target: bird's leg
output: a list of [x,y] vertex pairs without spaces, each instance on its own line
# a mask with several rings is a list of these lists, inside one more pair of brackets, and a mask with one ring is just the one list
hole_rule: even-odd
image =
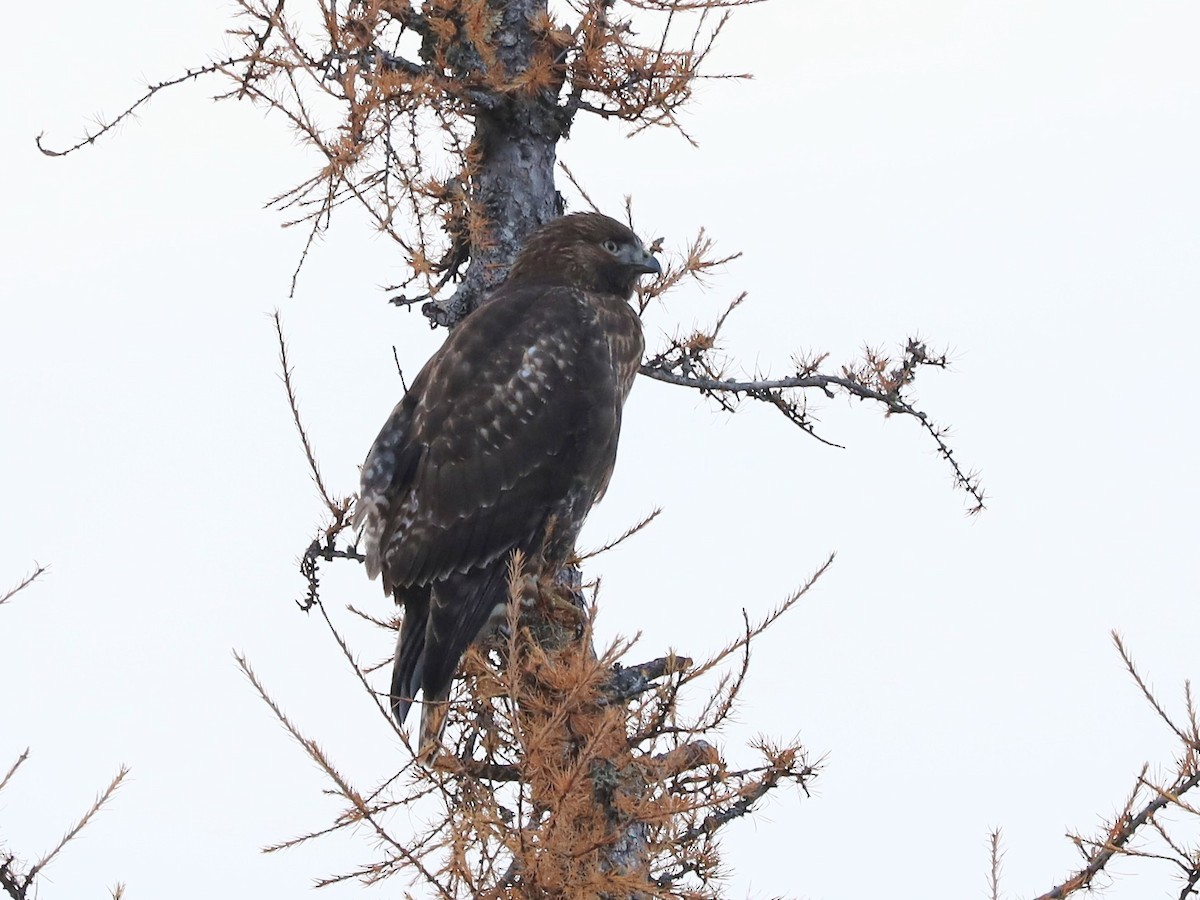
[[416,756],[417,763],[427,771],[432,771],[440,755],[445,752],[440,739],[445,727],[449,704],[446,698],[429,700],[425,698],[422,704],[420,735],[420,746]]
[[541,601],[542,591],[539,576],[532,574],[523,574],[521,578],[518,599],[522,611],[535,609]]
[[527,608],[537,608],[545,615],[551,616],[563,615],[580,624],[585,623],[587,619],[586,609],[581,605],[579,594],[571,585],[561,583],[557,577],[529,578],[530,601],[526,604],[523,597],[523,605]]
[[557,583],[554,578],[525,573],[520,578],[515,599],[519,604],[521,614],[537,611],[554,613],[559,612],[569,614],[578,619],[585,614],[574,598],[574,592],[571,588]]

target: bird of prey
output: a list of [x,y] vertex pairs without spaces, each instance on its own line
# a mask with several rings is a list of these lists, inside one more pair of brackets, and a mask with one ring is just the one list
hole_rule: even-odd
[[364,462],[355,518],[371,579],[382,576],[383,590],[404,607],[390,692],[392,711],[402,725],[419,691],[423,700],[418,756],[436,755],[453,677],[465,649],[507,609],[509,565],[515,551],[523,555],[527,574],[550,578],[567,562],[589,509],[604,493],[614,467],[623,407],[641,362],[644,344],[640,320],[628,303],[642,274],[661,273],[661,266],[630,228],[598,213],[577,213],[553,220],[529,236],[504,282],[449,334],[388,418]]

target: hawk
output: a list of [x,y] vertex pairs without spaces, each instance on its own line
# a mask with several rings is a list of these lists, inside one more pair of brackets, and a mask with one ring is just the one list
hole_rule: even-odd
[[629,304],[639,277],[662,269],[634,232],[611,217],[581,212],[553,220],[531,235],[514,261],[506,280],[449,334],[389,416],[363,464],[355,524],[360,533],[368,571],[403,608],[390,693],[393,713],[402,725],[419,691],[423,698],[419,755],[428,759],[436,752],[452,680],[463,653],[490,622],[507,610],[509,561],[518,550],[534,576],[553,576],[568,560],[587,514],[606,489],[615,463],[623,407],[642,360],[644,341],[639,318]]

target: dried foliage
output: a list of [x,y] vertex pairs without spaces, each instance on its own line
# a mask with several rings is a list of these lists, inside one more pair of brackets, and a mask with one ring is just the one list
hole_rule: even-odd
[[[129,773],[128,769],[122,765],[112,780],[98,795],[96,799],[78,820],[69,828],[54,847],[38,856],[34,863],[26,863],[0,840],[0,889],[12,900],[31,900],[38,895],[39,877],[44,875],[45,870],[84,829],[107,803]],[[27,748],[22,751],[0,779],[0,795],[12,782],[14,777],[31,756]],[[36,563],[34,571],[0,597],[0,606],[30,585],[47,570]],[[125,889],[119,883],[110,892],[111,900],[120,900]]]
[[1179,741],[1179,753],[1172,771],[1165,776],[1151,777],[1149,764],[1143,767],[1119,813],[1094,836],[1068,835],[1086,863],[1067,880],[1039,896],[1036,900],[1059,900],[1080,891],[1090,890],[1112,860],[1118,857],[1156,861],[1174,867],[1181,881],[1179,900],[1200,895],[1200,809],[1193,792],[1200,783],[1200,721],[1190,681],[1185,682],[1182,716],[1170,714],[1148,686],[1118,634],[1113,631],[1112,638],[1126,668],[1146,701]]
[[[494,285],[520,238],[552,213],[554,148],[580,112],[627,121],[635,132],[656,124],[683,132],[676,113],[693,95],[696,79],[714,77],[705,71],[706,60],[732,9],[758,0],[637,0],[623,16],[613,0],[571,0],[550,10],[545,0],[429,0],[416,8],[406,0],[238,0],[239,22],[231,31],[242,52],[152,85],[132,106],[70,147],[53,150],[39,135],[38,146],[49,155],[65,155],[93,143],[164,88],[215,75],[231,84],[222,97],[259,102],[283,117],[319,161],[313,176],[274,197],[271,204],[310,229],[308,247],[339,205],[352,200],[402,249],[411,274],[397,289],[411,292],[396,302],[440,301],[428,311],[435,320],[449,325],[475,305],[479,290]],[[497,170],[496,161],[512,150],[532,153],[524,172]],[[510,198],[513,176],[523,174],[547,181],[523,197]],[[452,305],[441,302],[450,283],[464,275],[469,263],[475,271]],[[500,273],[485,273],[499,261]]]
[[[750,643],[792,609],[833,562],[827,558],[809,581],[757,623],[746,620],[744,633],[700,662],[673,654],[630,666],[624,661],[637,640],[618,639],[600,652],[592,643],[598,585],[587,602],[577,580],[577,563],[603,554],[641,531],[659,515],[657,509],[599,549],[578,555],[572,568],[530,594],[519,558],[510,575],[510,612],[507,626],[468,652],[449,704],[443,754],[431,770],[421,765],[405,732],[390,717],[386,693],[374,689],[369,676],[378,666],[365,666],[320,597],[319,560],[363,559],[353,547],[338,547],[338,539],[349,526],[349,502],[329,497],[300,415],[279,315],[275,320],[287,400],[313,478],[331,518],[300,561],[309,588],[302,609],[316,610],[389,732],[403,748],[402,767],[364,788],[338,768],[323,748],[290,719],[241,655],[236,660],[270,709],[328,780],[328,791],[346,804],[332,824],[265,849],[274,853],[366,826],[377,858],[318,880],[318,886],[357,880],[371,885],[398,876],[428,896],[496,898],[559,897],[718,898],[727,873],[720,863],[719,839],[722,829],[751,812],[769,792],[792,782],[805,791],[819,769],[798,742],[755,741],[756,763],[732,767],[714,739],[733,711],[750,666]],[[399,625],[350,607],[349,614],[392,632]]]
[[[347,829],[368,827],[378,851],[377,859],[318,881],[326,885],[355,879],[372,884],[398,876],[429,896],[495,898],[570,897],[718,898],[727,872],[720,860],[721,829],[751,812],[766,794],[791,782],[805,790],[818,771],[798,742],[756,741],[757,762],[735,769],[712,739],[732,713],[749,667],[751,642],[798,603],[833,560],[829,558],[809,581],[758,623],[747,621],[744,634],[700,662],[672,655],[634,666],[622,665],[634,642],[620,639],[598,653],[592,649],[591,626],[596,614],[595,591],[586,605],[578,588],[558,586],[551,601],[528,606],[518,562],[511,577],[508,627],[468,653],[449,710],[444,754],[431,772],[419,766],[403,731],[394,732],[406,749],[400,771],[365,789],[356,784],[285,714],[242,657],[239,663],[276,716],[320,769],[344,807],[335,824],[266,849],[273,852],[302,845]],[[389,720],[385,701],[369,685],[367,674],[318,599],[325,623],[383,718]]]
[[[1179,753],[1169,774],[1151,777],[1149,764],[1144,764],[1119,812],[1089,837],[1077,832],[1066,835],[1083,858],[1083,864],[1062,882],[1038,896],[1035,900],[1056,900],[1097,889],[1110,864],[1118,858],[1151,861],[1171,867],[1180,881],[1179,900],[1200,896],[1200,810],[1196,790],[1200,783],[1200,718],[1190,680],[1184,683],[1182,713],[1171,714],[1149,687],[1117,632],[1111,635],[1123,663],[1143,697],[1179,742]],[[988,881],[991,900],[1000,899],[1000,833],[998,829],[990,835],[991,867]]]

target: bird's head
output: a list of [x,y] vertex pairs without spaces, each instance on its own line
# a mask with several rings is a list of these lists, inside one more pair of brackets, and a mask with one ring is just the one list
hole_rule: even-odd
[[567,283],[591,290],[619,295],[627,299],[632,296],[639,278],[645,274],[658,274],[663,271],[658,261],[631,229],[616,220],[598,213],[577,213],[553,220],[534,232],[526,241],[510,270],[509,282],[544,282]]

